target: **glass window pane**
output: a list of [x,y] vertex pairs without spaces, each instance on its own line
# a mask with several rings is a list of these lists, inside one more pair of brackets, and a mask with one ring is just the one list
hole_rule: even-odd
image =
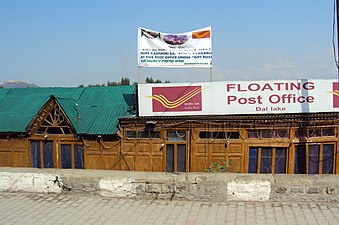
[[186,141],[186,132],[184,131],[168,130],[167,133],[167,141]]
[[210,137],[210,132],[202,131],[203,132],[199,132],[199,138],[201,139],[205,139]]
[[31,141],[30,144],[31,163],[31,167],[40,168],[41,168],[40,151],[40,141]]
[[160,131],[150,131],[149,134],[149,138],[153,139],[156,138],[160,138]]
[[137,136],[137,132],[135,131],[126,131],[126,134],[127,138],[136,138]]
[[271,173],[272,171],[272,149],[270,148],[262,148],[261,153],[261,160],[260,169],[260,173]]
[[274,130],[262,130],[262,138],[274,138]]
[[138,131],[138,138],[160,138],[160,132],[158,131],[145,130],[141,131]]
[[227,132],[227,138],[232,139],[239,139],[240,137],[240,133],[238,132]]
[[260,138],[260,131],[258,130],[248,130],[248,138]]
[[295,151],[294,158],[295,156],[294,167],[294,173],[297,174],[305,174],[306,172],[306,146],[304,145],[298,145],[297,147],[296,145]]
[[289,138],[289,134],[288,130],[276,130],[276,135],[274,135],[278,138]]
[[307,132],[308,131],[304,129],[300,129],[295,132],[296,138],[301,139],[307,138],[308,137]]
[[44,164],[44,168],[53,168],[53,142],[51,141],[43,141],[43,154]]
[[320,137],[321,135],[321,129],[312,129],[314,130],[310,129],[309,132],[309,137]]
[[275,153],[275,168],[274,173],[286,173],[286,161],[287,149],[285,148],[276,148]]
[[69,144],[62,144],[61,147],[61,168],[66,169],[72,168],[71,161],[71,145]]
[[186,144],[178,144],[177,147],[177,172],[186,172]]
[[215,139],[225,139],[226,137],[226,136],[225,132],[213,132],[212,134],[212,138]]
[[309,145],[308,154],[309,154],[308,161],[308,174],[318,174],[319,172],[319,159],[320,145]]
[[334,133],[334,128],[323,128],[322,131],[322,136],[334,136],[335,132]]
[[324,144],[323,147],[323,155],[322,162],[323,160],[322,169],[322,174],[333,174],[334,155],[334,145],[332,144]]
[[79,169],[83,169],[84,167],[84,149],[82,145],[75,145],[74,148],[74,168]]
[[166,172],[174,172],[174,144],[167,144],[166,147]]
[[251,147],[249,150],[249,158],[248,173],[257,173],[257,166],[258,158],[257,160],[258,155],[258,151],[257,148],[255,148]]

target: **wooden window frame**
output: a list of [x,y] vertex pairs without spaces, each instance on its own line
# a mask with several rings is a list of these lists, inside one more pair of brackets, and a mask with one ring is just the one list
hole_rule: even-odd
[[[336,137],[336,128],[334,127],[319,127],[315,128],[313,127],[311,128],[308,127],[304,128],[295,129],[295,136],[297,139],[301,139],[306,138],[310,139],[327,138],[332,138]],[[328,135],[324,134],[325,132],[323,131],[327,129],[332,129],[333,133],[333,135]],[[298,132],[302,132],[300,131],[306,131],[306,136],[304,137],[299,137]],[[314,136],[310,134],[316,132],[319,131],[320,136]]]
[[[154,130],[142,130],[136,129],[138,130],[129,129],[125,129],[125,135],[124,135],[126,140],[133,139],[161,139],[162,137],[162,133],[161,131],[156,129]],[[128,135],[128,132],[135,132],[135,136],[134,134],[132,137]],[[141,134],[145,132],[149,132],[149,134],[147,137]],[[150,133],[151,132],[156,132],[157,134],[156,136],[152,136]]]
[[[59,160],[58,165],[59,163],[59,168],[62,168],[62,152],[61,154],[62,145],[71,145],[71,168],[66,168],[69,169],[84,169],[85,167],[85,149],[83,144],[76,143],[72,142],[60,142],[57,150],[59,155]],[[83,148],[83,168],[75,168],[75,147],[76,145],[84,147]]]
[[[246,130],[247,132],[247,138],[250,139],[290,139],[290,135],[291,135],[290,129],[286,128],[278,128],[276,129],[250,129]],[[259,132],[259,137],[249,137],[249,133],[250,131],[257,132]],[[265,135],[263,135],[263,132],[267,132],[268,131],[273,131],[273,137],[265,137]],[[276,133],[279,131],[285,131],[287,132],[287,136],[285,137],[281,137]]]
[[286,149],[285,162],[285,173],[278,173],[281,174],[287,174],[288,172],[289,153],[288,152],[289,149],[286,147],[279,147],[261,146],[249,146],[248,150],[247,159],[247,174],[249,171],[249,152],[251,148],[256,148],[257,150],[257,164],[256,173],[258,174],[262,174],[260,173],[261,169],[262,149],[263,149],[267,148],[272,150],[271,159],[271,173],[261,173],[264,174],[275,174],[275,169],[276,153],[276,149],[281,149],[279,148]]
[[[323,157],[324,145],[333,145],[333,158],[332,173],[328,173],[331,174],[335,174],[336,168],[336,142],[313,142],[309,143],[301,143],[295,144],[293,160],[293,168],[294,166],[295,164],[295,156],[297,149],[298,146],[305,146],[305,174],[310,174],[309,171],[309,147],[312,145],[319,145],[319,156],[318,169],[318,173],[316,174],[323,174]],[[295,173],[295,168],[294,168],[293,169],[293,173]],[[300,174],[304,174],[302,173],[297,173]]]
[[29,158],[30,162],[29,164],[31,168],[32,166],[32,160],[31,145],[31,141],[38,142],[39,148],[39,153],[40,167],[36,167],[38,168],[42,168],[41,169],[45,168],[44,147],[43,149],[44,143],[43,142],[47,141],[52,143],[52,154],[53,166],[47,168],[57,168],[56,156],[55,153],[54,148],[55,145],[54,140],[46,140],[36,139],[32,139],[28,141],[29,145]]
[[[166,129],[165,134],[164,140],[166,148],[167,148],[167,144],[168,145],[174,145],[173,152],[173,163],[174,169],[173,173],[177,173],[178,163],[178,157],[177,159],[178,153],[178,145],[184,144],[186,147],[185,151],[186,155],[186,159],[185,166],[186,171],[184,172],[189,172],[190,168],[189,167],[190,156],[189,145],[189,140],[188,142],[189,136],[189,130],[185,129]],[[185,140],[168,140],[168,131],[185,132]],[[164,166],[166,172],[167,170],[167,161],[166,163],[167,155],[167,149],[166,150],[164,156]]]

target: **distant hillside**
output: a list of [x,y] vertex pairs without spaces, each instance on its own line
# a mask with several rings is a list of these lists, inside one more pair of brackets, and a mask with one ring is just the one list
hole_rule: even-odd
[[0,87],[7,88],[23,88],[34,87],[38,87],[37,85],[33,83],[29,83],[22,81],[10,80],[6,80],[8,81],[5,81],[1,83],[0,82]]

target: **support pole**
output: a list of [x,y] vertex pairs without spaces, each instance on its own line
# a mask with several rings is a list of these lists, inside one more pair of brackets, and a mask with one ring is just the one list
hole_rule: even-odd
[[140,84],[140,65],[138,65],[138,84]]

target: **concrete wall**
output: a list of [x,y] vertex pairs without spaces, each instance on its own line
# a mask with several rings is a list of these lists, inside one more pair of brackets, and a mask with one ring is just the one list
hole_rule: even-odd
[[292,200],[296,198],[306,200],[318,200],[337,201],[339,198],[339,182],[338,175],[282,175],[260,174],[216,173],[187,173],[177,174],[154,172],[135,172],[103,170],[72,170],[50,169],[18,168],[0,168],[0,191],[23,192],[62,193],[63,192],[97,194],[107,197],[118,197],[144,199],[175,199],[217,201],[258,201],[281,200]]

